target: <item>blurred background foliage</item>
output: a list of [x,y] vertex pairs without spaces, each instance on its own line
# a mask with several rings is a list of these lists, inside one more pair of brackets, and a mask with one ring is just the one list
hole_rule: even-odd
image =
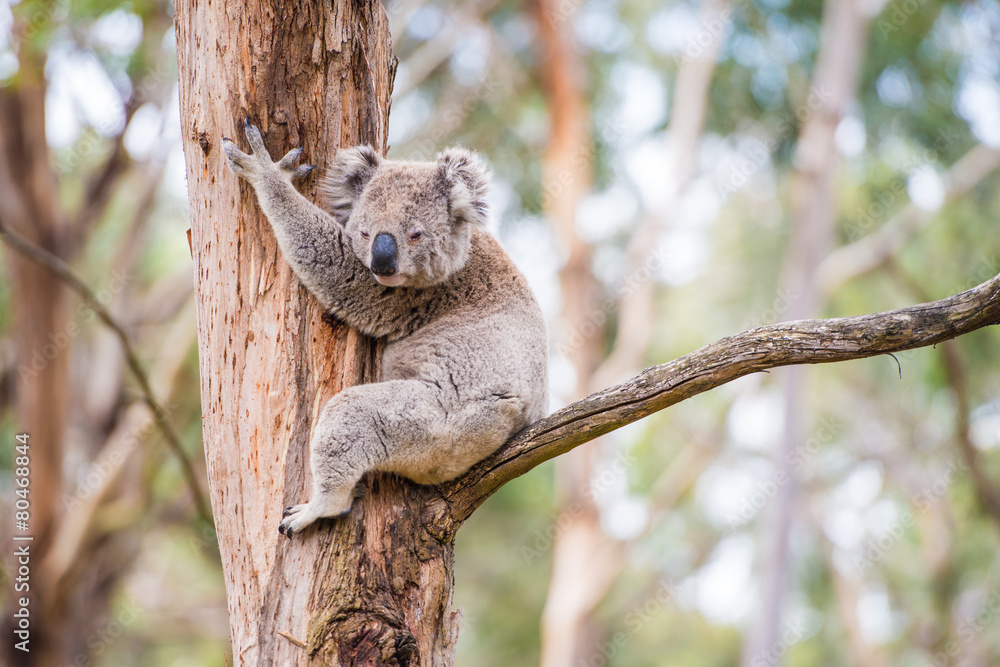
[[[1000,342],[995,331],[983,330],[938,348],[809,369],[801,392],[803,434],[793,453],[794,483],[781,476],[779,443],[788,417],[778,373],[748,377],[620,430],[595,445],[584,486],[573,489],[550,462],[503,488],[458,532],[455,605],[464,609],[457,664],[484,667],[538,663],[554,626],[540,627],[543,609],[566,603],[566,591],[550,584],[556,547],[588,513],[617,562],[604,570],[593,600],[578,606],[571,654],[542,665],[992,665],[1000,661],[1000,504]],[[390,124],[390,156],[426,159],[455,142],[484,153],[495,169],[491,225],[531,281],[552,323],[552,408],[576,398],[582,385],[571,334],[588,323],[566,321],[565,236],[555,232],[551,205],[563,188],[543,175],[555,118],[551,52],[540,22],[549,19],[568,43],[585,111],[584,140],[570,149],[570,165],[590,175],[578,181],[572,232],[588,248],[587,267],[597,291],[598,355],[607,356],[622,333],[617,305],[638,283],[653,289],[642,366],[662,363],[736,331],[785,319],[802,292],[781,283],[802,175],[801,133],[812,108],[825,13],[821,1],[743,0],[704,8],[698,1],[566,0],[551,5],[490,0],[386,3],[399,65]],[[9,98],[31,82],[33,57],[44,73],[44,143],[57,186],[58,232],[77,240],[53,245],[93,287],[130,335],[202,479],[199,386],[170,4],[155,0],[46,2],[0,4],[0,83]],[[886,310],[957,293],[1000,273],[1000,4],[994,0],[854,2],[869,17],[855,87],[831,124],[835,154],[833,247],[815,269],[822,296],[812,316],[830,317]],[[222,665],[229,650],[225,592],[212,528],[197,519],[179,465],[155,429],[113,337],[71,299],[79,332],[52,354],[67,356],[65,427],[53,521],[63,532],[87,503],[85,536],[66,552],[88,566],[68,567],[59,581],[62,657],[69,664]],[[674,199],[663,198],[675,173],[678,138],[670,133],[681,71],[714,38],[718,49],[688,175]],[[19,429],[17,386],[35,351],[18,349],[8,247],[0,292],[0,442],[11,443]],[[747,640],[766,611],[764,586],[776,499],[794,486],[776,636],[754,650]],[[636,265],[628,244],[645,220],[662,218],[665,201],[671,205],[644,265]],[[0,496],[6,508],[12,497],[11,446],[0,447]],[[866,243],[889,249],[861,270],[843,272],[866,253]],[[964,182],[955,168],[968,156],[978,166]],[[115,291],[114,269],[131,276]],[[101,456],[122,446],[113,466]]]

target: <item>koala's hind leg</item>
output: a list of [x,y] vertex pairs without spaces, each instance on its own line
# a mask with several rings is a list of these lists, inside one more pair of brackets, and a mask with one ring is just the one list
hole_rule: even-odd
[[439,397],[440,389],[417,380],[395,380],[348,388],[331,399],[324,408],[310,443],[310,452],[313,483],[309,502],[287,508],[278,531],[290,537],[320,518],[340,516],[350,511],[355,495],[355,488],[364,473],[371,470],[384,469],[400,450],[409,450],[415,446],[432,447],[445,418]]

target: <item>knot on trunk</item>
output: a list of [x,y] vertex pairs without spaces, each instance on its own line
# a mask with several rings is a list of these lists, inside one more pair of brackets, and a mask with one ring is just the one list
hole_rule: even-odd
[[332,656],[318,654],[322,648],[331,646],[323,642],[326,632],[317,632],[315,641],[310,642],[310,658],[317,664],[335,664],[345,667],[407,667],[420,665],[417,640],[401,623],[396,623],[377,613],[365,612],[355,612],[348,615],[341,615],[328,627],[323,629],[333,632],[334,638],[332,644],[336,649],[336,664],[331,661]]

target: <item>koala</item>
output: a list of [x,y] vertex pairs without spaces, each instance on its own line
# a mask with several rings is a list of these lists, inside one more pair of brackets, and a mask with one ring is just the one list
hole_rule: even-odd
[[469,151],[452,147],[428,162],[387,160],[368,145],[339,150],[322,184],[329,212],[315,205],[295,189],[292,181],[307,176],[316,165],[297,165],[302,148],[293,149],[275,164],[270,157],[259,130],[246,120],[245,135],[252,152],[246,155],[230,139],[222,138],[229,169],[252,185],[282,253],[300,280],[330,314],[367,335],[386,340],[378,382],[346,389],[326,403],[309,442],[313,483],[309,502],[286,508],[278,530],[290,538],[320,518],[340,516],[350,511],[359,479],[368,471],[394,472],[420,484],[437,484],[453,479],[496,450],[520,429],[545,415],[547,402],[547,338],[543,315],[527,283],[499,243],[484,228],[490,172],[484,161]]

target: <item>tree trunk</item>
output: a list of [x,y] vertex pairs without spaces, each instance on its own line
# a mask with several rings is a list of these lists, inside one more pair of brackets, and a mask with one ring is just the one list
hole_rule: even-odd
[[[532,6],[539,29],[539,73],[544,83],[550,126],[548,142],[542,158],[542,211],[551,225],[566,260],[559,273],[563,304],[555,334],[557,348],[573,366],[578,381],[571,400],[584,398],[593,371],[601,362],[606,326],[601,300],[601,287],[591,270],[593,248],[575,232],[577,205],[591,189],[593,159],[584,67],[573,38],[575,8],[564,6],[554,0],[535,0]],[[598,511],[588,487],[600,451],[596,440],[556,460],[557,501],[560,527],[553,548],[552,572],[541,622],[541,667],[569,667],[585,649],[584,629],[589,613],[611,583],[621,557],[620,544],[604,542]]]
[[[816,267],[829,252],[835,235],[836,176],[840,161],[834,141],[835,131],[855,94],[866,47],[869,24],[874,14],[858,0],[824,3],[821,44],[808,98],[800,108],[809,112],[799,135],[796,150],[796,168],[791,186],[791,229],[778,292],[791,295],[786,316],[790,321],[814,316],[821,306],[823,297],[817,279]],[[793,366],[776,374],[783,391],[784,420],[782,438],[774,453],[775,468],[788,482],[780,485],[768,511],[763,558],[760,609],[745,640],[741,665],[751,667],[763,656],[770,660],[775,646],[780,642],[785,601],[790,583],[790,535],[795,509],[801,505],[799,481],[795,463],[797,451],[807,439],[809,416],[804,394],[807,384],[807,370],[802,366]]]
[[[66,424],[67,387],[69,382],[69,309],[62,283],[49,270],[9,250],[5,259],[11,281],[12,326],[19,362],[16,377],[16,432],[29,434],[30,484],[28,528],[15,531],[16,536],[31,536],[32,541],[12,543],[30,549],[30,563],[38,563],[45,555],[58,526],[63,459],[63,440]],[[2,223],[51,252],[60,254],[64,226],[54,194],[58,188],[49,159],[45,135],[45,57],[43,52],[26,46],[20,56],[19,85],[0,89],[0,196]],[[30,654],[13,649],[14,640],[6,643],[2,653],[10,665],[56,664],[64,655],[59,629],[64,610],[50,606],[51,590],[46,581],[34,576],[27,592],[14,593],[14,578],[8,579],[9,599],[14,600],[26,595],[31,601]],[[16,605],[12,605],[3,623],[6,637],[13,637],[10,621]],[[13,504],[13,491],[6,499]]]
[[[592,249],[576,232],[576,210],[592,179],[589,114],[580,56],[572,39],[575,16],[554,0],[536,0],[540,42],[548,57],[541,60],[551,121],[550,140],[543,161],[547,168],[543,180],[543,212],[552,221],[568,259],[560,274],[564,303],[559,325],[563,335],[559,346],[572,363],[577,376],[576,400],[639,372],[652,335],[655,287],[653,276],[635,279],[651,268],[674,207],[690,182],[704,119],[708,89],[722,35],[719,31],[694,59],[684,60],[678,72],[669,127],[673,180],[662,184],[669,197],[662,211],[649,212],[627,245],[628,289],[620,289],[612,310],[600,297],[600,286],[591,269]],[[559,490],[559,529],[554,540],[552,572],[542,622],[540,667],[565,667],[590,660],[608,635],[593,613],[626,565],[625,545],[607,535],[601,525],[595,472],[607,463],[598,440],[557,460],[556,471]],[[705,0],[700,9],[700,26],[728,18],[726,0]],[[618,317],[611,353],[605,358],[604,343],[608,333],[608,318]]]
[[[182,1],[176,7],[182,129],[188,176],[202,384],[203,427],[211,496],[227,588],[235,664],[450,665],[458,626],[449,610],[452,590],[452,530],[434,528],[442,501],[436,492],[387,475],[365,478],[366,494],[346,520],[328,521],[289,542],[276,531],[284,506],[307,501],[309,487],[308,446],[310,432],[324,403],[339,390],[374,377],[375,345],[337,323],[329,322],[286,264],[250,189],[227,171],[220,147],[221,136],[238,137],[241,120],[248,115],[261,129],[273,155],[301,145],[308,160],[323,166],[339,147],[368,143],[384,153],[394,68],[386,17],[378,2],[268,3],[253,0],[239,5]],[[314,196],[316,178],[302,185],[306,196]]]

